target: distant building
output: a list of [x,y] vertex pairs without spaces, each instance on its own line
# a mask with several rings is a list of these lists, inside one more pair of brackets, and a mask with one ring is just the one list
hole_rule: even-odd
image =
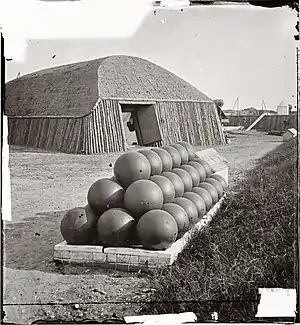
[[231,109],[223,110],[227,117],[228,116],[259,116],[265,113],[266,113],[269,115],[273,115],[277,114],[277,112],[273,110],[263,110],[261,109],[259,110],[253,107],[249,107],[251,108],[246,108],[238,111],[236,110]]
[[277,115],[289,115],[289,104],[283,101],[281,101],[279,105],[277,107]]

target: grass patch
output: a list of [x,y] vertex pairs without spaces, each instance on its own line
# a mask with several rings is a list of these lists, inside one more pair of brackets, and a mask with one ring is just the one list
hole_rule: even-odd
[[199,321],[212,320],[211,313],[217,312],[221,322],[235,321],[242,322],[255,320],[255,316],[259,302],[258,288],[270,287],[295,288],[295,276],[296,268],[294,256],[294,249],[296,248],[295,231],[297,192],[297,140],[282,144],[276,149],[259,160],[257,166],[246,173],[246,177],[239,185],[241,189],[238,194],[229,194],[223,206],[209,225],[199,233],[194,235],[186,249],[179,255],[178,259],[171,268],[154,271],[153,278],[156,290],[151,297],[151,303],[143,305],[142,313],[175,313],[191,311],[195,312]]

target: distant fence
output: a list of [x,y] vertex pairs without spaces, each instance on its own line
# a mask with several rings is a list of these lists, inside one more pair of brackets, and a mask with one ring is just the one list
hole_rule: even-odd
[[[267,115],[252,128],[258,130],[269,132],[270,131],[284,131],[289,128],[293,128],[297,129],[297,120],[298,116],[293,114],[294,115]],[[229,121],[228,125],[233,126],[239,126],[237,125],[243,126],[246,128],[250,126],[259,116],[228,116]]]
[[266,131],[284,131],[290,128],[294,128],[297,129],[297,115],[267,115],[259,122],[257,124],[254,128],[254,129]]

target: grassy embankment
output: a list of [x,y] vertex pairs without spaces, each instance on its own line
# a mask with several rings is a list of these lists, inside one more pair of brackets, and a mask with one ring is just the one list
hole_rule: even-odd
[[259,301],[258,288],[272,287],[295,288],[295,224],[297,213],[297,140],[282,144],[275,150],[259,160],[256,167],[248,172],[240,185],[241,189],[237,194],[229,194],[224,205],[213,219],[210,225],[194,236],[188,246],[180,255],[177,261],[171,268],[157,271],[154,278],[156,290],[151,297],[152,302],[144,306],[142,312],[147,313],[176,313],[190,311],[195,312],[198,317],[198,321],[212,320],[211,313],[216,311],[219,316],[219,321],[254,321]]

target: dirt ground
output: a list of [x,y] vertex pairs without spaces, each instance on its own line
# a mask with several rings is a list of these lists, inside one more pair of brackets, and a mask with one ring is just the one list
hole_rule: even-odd
[[[146,274],[126,273],[112,270],[92,269],[81,267],[61,267],[53,263],[53,246],[63,240],[59,231],[60,222],[65,210],[86,204],[86,194],[91,184],[96,180],[113,174],[113,163],[120,154],[104,154],[90,156],[43,152],[36,150],[13,147],[10,151],[12,222],[5,222],[4,229],[4,321],[22,324],[38,320],[53,319],[74,320],[94,319],[99,321],[115,313],[118,317],[138,314],[141,303],[148,301],[148,294],[154,289],[151,278]],[[268,135],[254,131],[249,132],[237,131],[229,134],[230,145],[213,147],[227,159],[230,165],[229,172],[230,187],[233,188],[243,176],[244,171],[252,167],[257,159],[281,144],[281,137]]]

